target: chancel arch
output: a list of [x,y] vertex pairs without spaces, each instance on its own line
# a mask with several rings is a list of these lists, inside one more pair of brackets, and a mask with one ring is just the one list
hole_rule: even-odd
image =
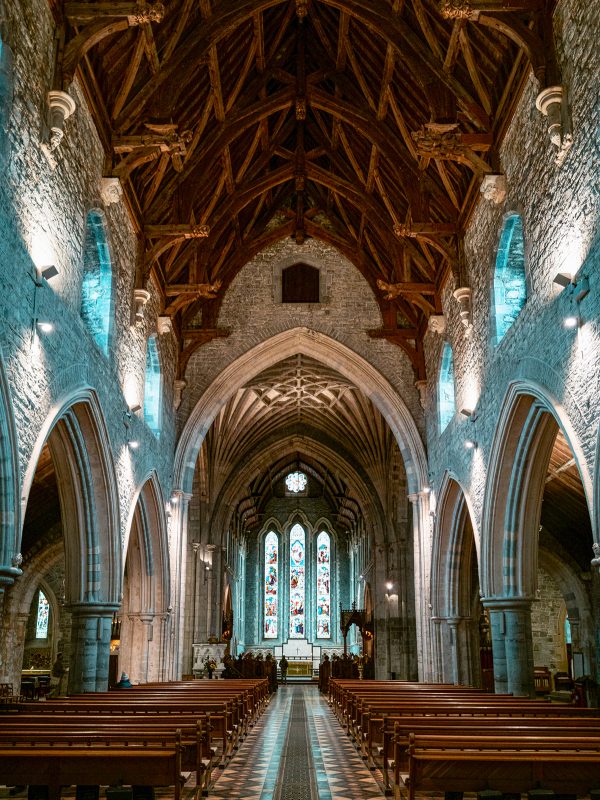
[[572,429],[543,391],[536,387],[515,383],[507,394],[495,439],[484,504],[482,544],[482,573],[483,601],[490,615],[496,691],[509,691],[521,695],[533,695],[534,654],[531,621],[531,607],[538,592],[538,559],[542,540],[546,549],[564,550],[580,572],[588,572],[592,548],[593,530],[589,504],[589,473]]

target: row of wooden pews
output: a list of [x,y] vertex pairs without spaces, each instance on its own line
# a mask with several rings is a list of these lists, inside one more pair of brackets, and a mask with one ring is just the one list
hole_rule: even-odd
[[600,709],[585,709],[504,695],[491,695],[470,687],[395,681],[367,681],[332,679],[329,688],[329,701],[340,722],[354,740],[364,759],[373,768],[381,768],[386,794],[413,800],[418,792],[443,792],[457,800],[466,792],[481,792],[516,795],[542,789],[566,800],[575,800],[577,795],[600,796]]
[[179,800],[185,772],[196,772],[196,794],[207,794],[211,784],[212,771],[217,764],[224,766],[269,702],[268,679],[242,679],[222,681],[189,681],[149,684],[109,692],[84,694],[40,703],[16,703],[0,708],[0,784],[47,786],[49,800],[59,800],[61,786],[173,786],[175,800]]

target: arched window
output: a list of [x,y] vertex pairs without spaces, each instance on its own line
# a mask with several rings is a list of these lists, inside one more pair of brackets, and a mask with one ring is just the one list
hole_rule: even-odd
[[43,591],[40,588],[38,598],[38,606],[36,624],[36,639],[46,639],[48,636],[49,614],[49,603]]
[[301,524],[295,524],[290,531],[290,613],[289,638],[304,638],[305,633],[305,532]]
[[144,392],[144,418],[146,422],[155,435],[160,434],[161,424],[161,373],[159,356],[156,341],[156,335],[148,337],[146,355],[145,385]]
[[526,300],[526,289],[523,230],[521,217],[517,214],[513,214],[505,219],[500,238],[496,260],[493,288],[493,312],[495,328],[495,344],[499,343],[516,319]]
[[100,211],[93,210],[88,213],[87,218],[84,257],[84,270],[82,286],[82,300],[81,315],[94,339],[103,352],[108,355],[109,343],[109,336],[112,318],[112,265],[107,241],[103,215]]
[[443,432],[451,420],[455,412],[454,368],[452,346],[445,341],[442,357],[438,386],[438,407],[440,432]]
[[316,594],[317,604],[317,638],[331,638],[331,547],[329,534],[322,530],[317,537]]
[[278,596],[279,580],[278,569],[279,563],[278,540],[277,534],[272,531],[267,534],[265,539],[264,550],[264,574],[265,578],[264,593],[264,627],[263,632],[264,638],[277,638],[278,632]]

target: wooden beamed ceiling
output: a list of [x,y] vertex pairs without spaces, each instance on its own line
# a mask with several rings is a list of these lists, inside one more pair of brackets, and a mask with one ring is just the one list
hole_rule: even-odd
[[[165,0],[164,4],[90,0],[66,3],[55,9],[65,37],[57,65],[56,85],[65,89],[78,69],[107,153],[106,176],[119,177],[143,244],[146,259],[138,277],[140,288],[153,273],[164,293],[163,313],[172,317],[181,344],[180,377],[194,349],[222,332],[217,326],[219,308],[230,283],[246,262],[267,245],[290,236],[301,246],[310,236],[337,247],[362,273],[380,303],[384,324],[379,334],[400,345],[411,357],[417,377],[423,378],[422,339],[429,315],[440,311],[440,289],[449,271],[464,282],[460,240],[484,174],[498,170],[497,149],[530,66],[543,84],[556,79],[550,31],[551,8],[542,0],[407,0]],[[382,286],[394,286],[393,298]]]

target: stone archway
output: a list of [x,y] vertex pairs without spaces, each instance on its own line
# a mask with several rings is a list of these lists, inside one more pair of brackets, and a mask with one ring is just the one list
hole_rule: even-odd
[[[288,358],[300,354],[321,362],[336,370],[365,394],[382,414],[397,442],[404,464],[410,500],[413,504],[412,522],[414,533],[417,591],[416,589],[417,649],[420,654],[425,653],[420,664],[420,673],[425,677],[429,646],[429,634],[426,610],[422,600],[428,593],[428,573],[430,538],[429,498],[422,490],[428,483],[426,459],[423,445],[414,420],[405,403],[381,373],[355,352],[324,334],[305,328],[295,328],[278,334],[252,348],[222,371],[199,399],[184,428],[177,448],[174,471],[174,483],[183,498],[191,495],[198,454],[205,436],[217,414],[232,395],[264,370]],[[178,552],[183,554],[186,540],[187,509],[182,502],[178,512]]]
[[434,535],[431,582],[433,641],[436,675],[438,680],[458,684],[481,685],[481,666],[479,635],[480,601],[480,591],[476,540],[466,496],[462,488],[447,472],[442,482]]
[[61,540],[65,564],[64,603],[71,615],[69,681],[69,692],[106,690],[108,679],[109,650],[112,616],[117,607],[121,581],[121,558],[117,488],[108,436],[96,395],[90,390],[84,390],[69,398],[45,421],[25,475],[23,517],[41,453],[46,448],[55,471],[60,510]]
[[534,696],[533,672],[534,662],[531,620],[531,606],[536,596],[538,571],[538,537],[550,459],[559,436],[570,454],[575,475],[580,484],[588,520],[590,521],[591,480],[580,446],[569,422],[559,411],[559,406],[538,387],[514,383],[507,393],[492,447],[493,459],[489,470],[484,505],[481,565],[484,604],[489,611],[493,651],[495,687],[497,692],[510,692],[516,695]]
[[144,483],[134,504],[128,539],[123,581],[123,600],[120,612],[121,622],[118,674],[124,670],[135,684],[163,680],[167,678],[167,653],[170,625],[169,599],[170,593],[169,561],[161,491],[156,474],[152,474]]

